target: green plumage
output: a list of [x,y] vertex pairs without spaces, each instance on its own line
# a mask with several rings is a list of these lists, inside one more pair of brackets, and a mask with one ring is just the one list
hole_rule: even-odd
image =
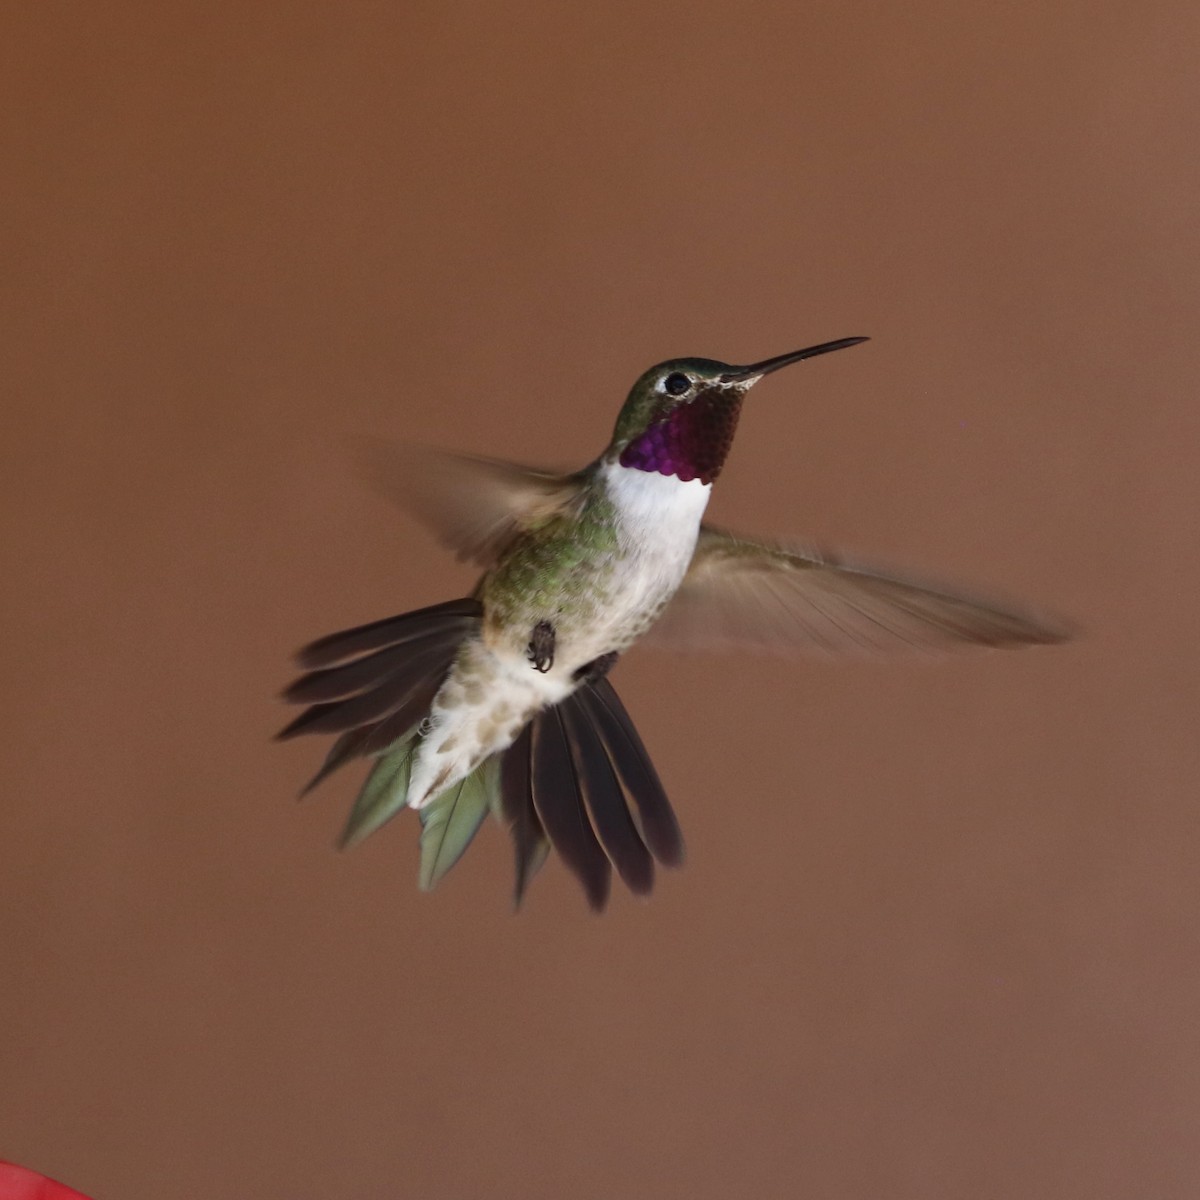
[[572,621],[587,625],[607,604],[606,584],[610,582],[612,559],[620,553],[615,507],[599,487],[591,487],[578,514],[555,517],[520,535],[485,581],[484,604],[493,623],[525,629],[547,612],[556,613],[556,624],[564,624],[564,633]]
[[405,806],[417,732],[413,730],[378,759],[356,799],[340,841],[341,848],[346,848],[355,845],[377,830]]
[[419,885],[422,890],[431,890],[459,859],[473,838],[489,809],[498,811],[499,784],[497,760],[493,757],[420,810],[422,829],[420,841],[421,854]]
[[[421,823],[419,885],[422,890],[431,890],[461,857],[490,810],[500,819],[498,760],[493,758],[486,761],[475,771],[420,810]],[[418,741],[415,728],[378,759],[356,799],[340,843],[343,848],[348,848],[364,840],[402,810],[406,802],[412,763]]]

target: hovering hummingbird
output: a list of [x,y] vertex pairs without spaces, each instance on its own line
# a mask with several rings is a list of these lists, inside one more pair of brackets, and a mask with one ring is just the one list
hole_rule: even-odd
[[710,493],[728,455],[745,394],[761,379],[785,366],[868,340],[851,336],[742,367],[702,358],[671,359],[638,377],[617,419],[611,443],[594,462],[569,475],[476,458],[410,453],[396,482],[404,501],[460,555],[485,569],[471,596],[329,635],[299,651],[306,673],[285,689],[285,699],[309,706],[278,735],[339,734],[306,791],[355,757],[375,759],[345,827],[343,845],[363,840],[406,805],[419,811],[422,827],[419,885],[430,889],[456,863],[490,810],[510,831],[516,852],[516,903],[553,845],[598,911],[608,900],[612,866],[635,894],[652,890],[655,864],[678,865],[684,850],[678,822],[637,731],[607,677],[618,657],[638,639],[688,645],[714,643],[774,650],[805,647],[828,651],[1044,644],[1064,641],[1065,631],[1041,619],[854,566],[829,556],[751,540],[701,523]]

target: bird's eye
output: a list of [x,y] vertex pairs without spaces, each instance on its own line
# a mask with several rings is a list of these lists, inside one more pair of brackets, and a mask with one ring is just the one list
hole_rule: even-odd
[[671,395],[678,396],[685,394],[691,388],[691,380],[684,374],[677,372],[667,376],[663,385],[666,392]]

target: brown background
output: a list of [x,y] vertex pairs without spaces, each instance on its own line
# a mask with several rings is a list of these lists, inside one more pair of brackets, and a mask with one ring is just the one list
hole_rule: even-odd
[[[109,1200],[242,1196],[1031,1198],[1194,1197],[1200,1190],[1200,958],[1197,943],[1197,492],[1200,20],[1194,3],[639,5],[42,3],[9,12],[0,56],[4,204],[2,508],[4,559],[0,925],[0,1152]],[[321,748],[270,745],[291,650],[311,635],[463,593],[472,576],[356,479],[346,445],[368,432],[536,461],[583,463],[602,446],[629,383],[646,364],[680,353],[746,360],[860,332],[873,343],[775,377],[753,396],[712,513],[735,528],[807,536],[1029,599],[1075,616],[1088,636],[1060,651],[856,665],[631,654],[616,676],[682,814],[691,856],[646,905],[623,895],[597,920],[554,862],[518,918],[509,913],[510,850],[493,826],[435,896],[415,891],[416,821],[407,816],[353,855],[332,850],[354,780],[292,803]]]

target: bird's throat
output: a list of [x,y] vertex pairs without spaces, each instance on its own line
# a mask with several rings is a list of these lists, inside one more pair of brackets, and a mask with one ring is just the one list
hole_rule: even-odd
[[713,396],[704,396],[689,404],[679,405],[632,440],[622,452],[619,461],[622,466],[676,477],[684,481],[696,479],[707,485],[718,476],[731,446],[740,413],[743,393],[733,390]]

